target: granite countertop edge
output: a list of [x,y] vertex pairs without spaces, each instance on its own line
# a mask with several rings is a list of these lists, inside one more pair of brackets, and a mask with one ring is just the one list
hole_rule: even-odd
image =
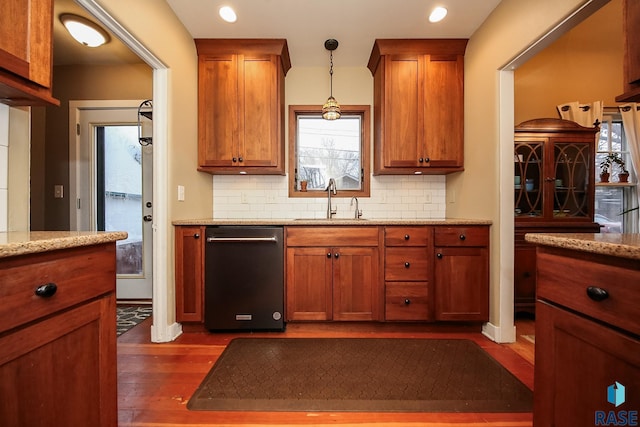
[[113,242],[126,239],[129,233],[120,231],[108,232],[89,232],[67,231],[33,231],[31,232],[6,232],[0,233],[0,258],[37,253],[41,253],[56,250]]
[[480,219],[457,219],[453,218],[443,219],[371,219],[337,218],[332,219],[316,218],[284,219],[224,219],[205,218],[201,219],[187,219],[175,220],[171,223],[177,226],[200,225],[230,225],[247,226],[251,225],[268,226],[297,226],[302,225],[307,226],[311,225],[320,226],[332,225],[330,226],[353,225],[363,226],[398,225],[491,225],[493,221]]
[[640,260],[640,234],[596,233],[527,233],[524,240],[533,244],[567,249],[636,260]]

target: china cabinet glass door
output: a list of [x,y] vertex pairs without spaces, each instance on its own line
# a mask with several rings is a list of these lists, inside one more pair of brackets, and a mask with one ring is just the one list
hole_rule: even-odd
[[591,210],[588,198],[589,174],[590,168],[594,166],[589,143],[561,142],[556,141],[553,146],[554,162],[553,175],[547,178],[553,192],[553,208],[552,213],[554,218],[577,217],[582,218],[591,217]]
[[527,141],[515,144],[514,166],[515,212],[515,217],[525,217],[538,218],[543,215],[543,183],[544,145],[543,141]]

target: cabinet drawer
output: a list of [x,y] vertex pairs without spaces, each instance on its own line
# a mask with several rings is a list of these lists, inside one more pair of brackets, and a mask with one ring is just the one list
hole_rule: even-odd
[[487,227],[435,227],[435,246],[487,246],[489,243],[489,233]]
[[429,272],[429,264],[428,255],[426,249],[422,247],[410,248],[386,248],[385,255],[385,280],[400,281],[424,281],[428,280]]
[[385,320],[389,321],[394,320],[428,320],[428,287],[426,282],[387,282],[385,286]]
[[[571,309],[606,323],[640,335],[640,317],[638,317],[638,307],[640,307],[640,293],[637,286],[640,281],[640,270],[551,254],[539,251],[538,256],[538,278],[536,291],[538,299],[545,300]],[[608,297],[599,302],[590,298],[587,291],[588,287],[597,287],[607,291]]]
[[319,246],[348,246],[352,247],[357,246],[378,246],[378,227],[350,227],[329,226],[325,227],[286,227],[286,246],[304,246],[308,247]]
[[[109,244],[30,255],[4,260],[0,269],[0,328],[2,332],[110,292],[115,292],[115,244]],[[47,283],[55,283],[57,290],[52,296],[44,297],[35,295],[36,288]]]
[[431,231],[431,227],[385,227],[385,246],[427,246],[430,238]]

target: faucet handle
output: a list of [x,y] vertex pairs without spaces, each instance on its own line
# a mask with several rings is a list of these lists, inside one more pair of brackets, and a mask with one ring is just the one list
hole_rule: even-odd
[[355,218],[359,218],[362,217],[363,213],[362,209],[358,209],[360,210],[357,210],[357,217]]

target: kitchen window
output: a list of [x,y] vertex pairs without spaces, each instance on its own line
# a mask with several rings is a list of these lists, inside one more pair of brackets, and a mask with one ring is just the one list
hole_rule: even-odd
[[629,183],[618,183],[616,177],[619,170],[615,165],[612,171],[612,178],[610,183],[596,183],[595,198],[595,221],[601,225],[601,232],[620,233],[638,233],[638,209],[628,211],[638,206],[636,187],[637,179],[637,173],[632,167],[621,117],[619,113],[605,111],[600,129],[600,134],[595,159],[596,175],[599,175],[601,162],[609,154],[616,153],[620,155],[630,173]]
[[323,120],[320,106],[297,106],[291,105],[289,109],[289,197],[324,197],[329,179],[334,178],[337,186],[337,197],[370,196],[370,180],[369,176],[370,164],[370,106],[341,105],[342,117],[337,120]]

